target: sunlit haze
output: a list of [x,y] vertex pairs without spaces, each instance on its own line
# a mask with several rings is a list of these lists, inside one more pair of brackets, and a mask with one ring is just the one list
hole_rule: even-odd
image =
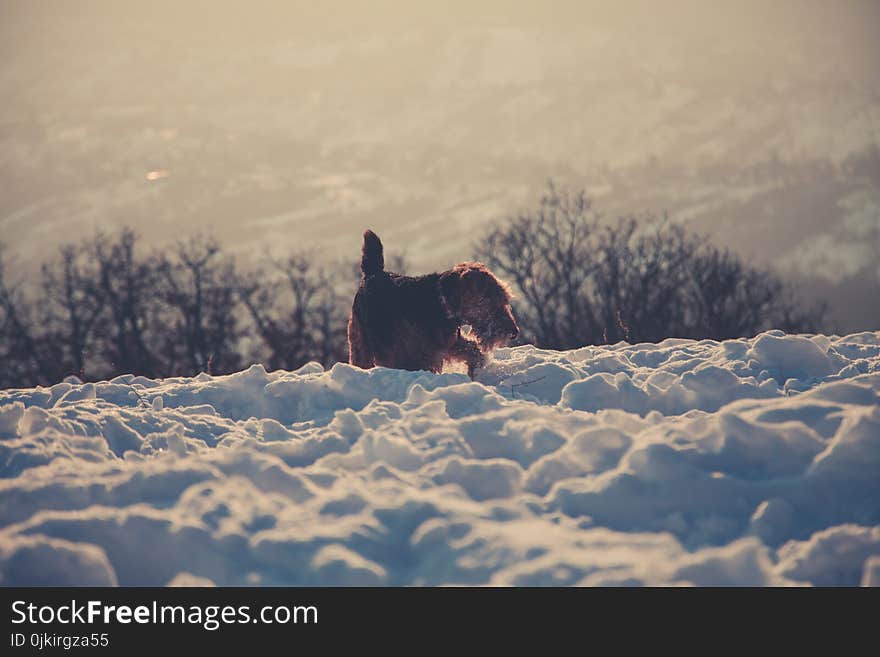
[[96,228],[134,227],[153,246],[193,233],[213,233],[244,260],[269,248],[278,253],[304,248],[333,259],[355,259],[364,227],[378,231],[390,251],[405,253],[412,271],[428,271],[468,258],[487,224],[532,206],[548,179],[587,190],[605,217],[664,213],[755,261],[804,280],[810,295],[830,301],[832,329],[876,328],[880,320],[877,255],[880,250],[880,4],[874,2],[670,3],[643,2],[483,3],[335,2],[316,10],[312,2],[40,2],[5,0],[0,6],[0,176],[0,236],[24,276],[63,243],[90,236]]

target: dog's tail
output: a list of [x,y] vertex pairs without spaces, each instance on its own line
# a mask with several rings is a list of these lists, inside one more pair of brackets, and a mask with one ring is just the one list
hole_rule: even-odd
[[364,240],[362,252],[361,269],[365,277],[376,274],[384,270],[384,263],[383,246],[378,236],[372,230],[366,230],[363,236]]

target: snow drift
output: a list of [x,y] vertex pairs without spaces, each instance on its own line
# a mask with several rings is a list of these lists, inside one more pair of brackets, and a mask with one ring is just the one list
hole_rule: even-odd
[[297,371],[268,373],[259,365],[230,376],[152,380],[127,374],[107,382],[85,384],[73,379],[49,388],[0,391],[0,581],[5,585],[159,585],[184,581],[230,585],[593,585],[648,584],[743,585],[849,585],[880,584],[880,332],[845,336],[789,335],[774,330],[748,340],[714,341],[667,340],[658,344],[616,345],[557,352],[527,347],[500,349],[475,383],[456,373],[442,374],[308,364]]

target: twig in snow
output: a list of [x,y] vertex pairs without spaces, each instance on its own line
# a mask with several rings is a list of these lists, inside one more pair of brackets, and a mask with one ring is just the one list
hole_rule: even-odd
[[516,396],[516,388],[530,385],[541,381],[546,378],[546,376],[542,376],[537,378],[525,381],[520,382],[515,384],[510,384],[511,395],[514,399]]

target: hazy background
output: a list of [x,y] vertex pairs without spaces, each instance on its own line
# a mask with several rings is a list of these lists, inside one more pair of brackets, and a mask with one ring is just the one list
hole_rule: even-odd
[[487,223],[534,205],[547,179],[587,190],[607,217],[665,211],[760,264],[772,264],[830,302],[832,330],[880,328],[880,3],[875,2],[441,3],[414,9],[409,2],[333,2],[318,10],[303,2],[65,2],[0,0],[0,235],[24,276],[59,245],[103,228],[132,225],[153,245],[199,231],[211,231],[246,260],[264,250],[309,249],[327,258],[356,257],[363,227],[373,227],[392,251],[405,251],[412,272],[442,268],[470,256]]

